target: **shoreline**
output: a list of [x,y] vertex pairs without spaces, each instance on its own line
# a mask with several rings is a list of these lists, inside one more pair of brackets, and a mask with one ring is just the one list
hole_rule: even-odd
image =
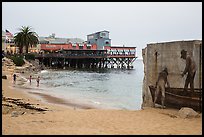
[[[27,74],[20,74],[17,76],[19,76],[18,80],[15,82],[19,84],[12,85],[15,87],[11,87],[17,89],[22,92],[26,92],[24,93],[29,95],[27,96],[30,96],[36,99],[42,99],[40,100],[44,103],[47,103],[53,105],[58,105],[64,107],[72,108],[76,109],[103,109],[101,108],[90,104],[86,104],[82,102],[77,102],[75,101],[73,102],[69,100],[65,100],[64,98],[56,97],[50,94],[39,92],[33,92],[37,90],[39,91],[43,90],[44,91],[46,89],[37,88],[39,87],[33,86],[29,87],[29,82],[26,77],[26,76],[29,77],[29,75]],[[39,75],[35,73],[31,75]]]
[[56,105],[61,105],[67,107],[77,108],[82,109],[98,109],[95,107],[83,104],[76,103],[72,103],[71,101],[64,100],[64,99],[52,96],[47,94],[41,93],[30,92],[28,93],[32,94],[42,97],[44,101],[42,102],[46,101],[44,102],[49,103]]
[[[2,88],[3,96],[8,99],[8,98],[17,100],[18,99],[25,104],[29,103],[36,108],[41,108],[47,111],[41,111],[30,109],[26,109],[14,104],[10,102],[2,101],[2,134],[5,135],[11,134],[12,135],[65,135],[69,134],[74,135],[138,135],[202,135],[202,113],[199,118],[183,119],[178,116],[178,110],[172,109],[149,108],[145,108],[142,110],[123,110],[101,109],[90,108],[86,109],[82,108],[85,106],[73,106],[76,105],[72,102],[69,102],[67,106],[59,105],[55,105],[51,103],[44,102],[42,99],[33,97],[31,94],[18,88],[12,87],[11,79],[11,75],[7,74],[9,79],[2,79]],[[45,94],[37,93],[33,93],[44,97],[53,101],[57,101],[61,103],[68,103],[56,98]]]
[[[59,105],[63,107],[73,108],[86,109],[97,109],[96,107],[89,105],[77,103],[78,102],[73,103],[70,101],[64,100],[63,98],[55,97],[51,95],[44,93],[34,92],[31,90],[42,90],[44,89],[40,89],[33,87],[35,86],[29,87],[29,82],[27,77],[26,79],[26,76],[29,77],[29,73],[28,72],[23,74],[21,73],[17,73],[18,77],[15,84],[12,83],[11,77],[8,76],[9,87],[13,89],[18,90],[23,93],[28,95],[28,97],[31,97],[37,100],[41,100],[42,102],[42,103],[54,105]],[[31,75],[38,75],[38,73],[35,73]],[[34,78],[33,80],[35,80]],[[33,96],[34,95],[36,96]]]

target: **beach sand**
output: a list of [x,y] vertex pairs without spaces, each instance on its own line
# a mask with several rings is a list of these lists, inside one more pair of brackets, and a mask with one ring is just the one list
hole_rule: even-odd
[[[39,95],[51,103],[47,103],[41,99],[35,98],[30,94],[17,88],[15,88],[11,82],[11,75],[7,73],[9,77],[6,79],[2,79],[2,93],[4,98],[2,98],[2,134],[5,135],[95,135],[142,135],[202,135],[202,114],[197,118],[180,118],[178,115],[178,110],[172,109],[149,108],[145,108],[142,110],[119,110],[97,109],[81,105],[77,105],[72,103],[72,102],[66,104],[63,100],[44,94]],[[47,111],[40,111],[36,109],[26,109],[11,103],[8,99],[12,100],[19,99],[18,101],[24,102],[24,104],[28,103],[32,104],[33,108],[40,108]]]

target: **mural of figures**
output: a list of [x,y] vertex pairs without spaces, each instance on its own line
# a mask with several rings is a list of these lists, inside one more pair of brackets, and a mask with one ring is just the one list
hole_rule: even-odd
[[[201,89],[196,89],[194,93],[194,79],[196,71],[196,64],[194,60],[193,61],[193,57],[188,54],[187,55],[187,51],[183,50],[181,52],[181,58],[186,60],[186,63],[185,68],[182,74],[181,73],[182,78],[187,72],[187,76],[185,81],[184,88],[176,88],[170,87],[169,81],[167,77],[168,75],[168,70],[166,67],[159,73],[158,78],[156,82],[156,86],[155,87],[152,85],[149,86],[150,90],[153,100],[153,106],[154,108],[156,103],[163,106],[160,107],[162,108],[166,108],[166,106],[176,108],[180,108],[184,106],[193,108],[195,110],[200,110],[201,103],[202,103],[200,98],[201,94]],[[190,89],[188,92],[188,86],[190,83]],[[164,86],[167,84],[167,87]]]
[[[193,109],[197,111],[202,111],[202,84],[201,86],[202,80],[202,40],[193,40],[191,41],[177,41],[157,43],[152,43],[148,44],[146,48],[143,50],[144,74],[143,87],[143,102],[142,107],[158,107],[175,108],[179,109],[183,107],[188,107]],[[164,71],[164,67],[168,67],[168,81],[171,85],[171,87],[159,87],[158,84],[155,88],[155,83],[157,83],[162,71]],[[168,85],[166,81],[165,85]]]
[[187,54],[187,51],[183,50],[181,52],[181,58],[185,60],[186,60],[186,65],[184,70],[182,74],[181,73],[182,77],[187,73],[187,76],[185,81],[184,90],[184,94],[187,94],[187,90],[189,83],[190,85],[190,89],[192,93],[194,90],[194,79],[196,71],[196,64],[194,60],[193,59],[192,55]]

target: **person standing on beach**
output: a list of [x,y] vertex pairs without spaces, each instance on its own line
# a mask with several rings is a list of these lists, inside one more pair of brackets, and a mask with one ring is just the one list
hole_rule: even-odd
[[184,90],[183,89],[184,93],[185,95],[187,92],[188,85],[190,84],[190,89],[192,93],[194,90],[194,79],[196,71],[196,66],[195,61],[194,61],[192,56],[188,55],[187,56],[187,51],[183,50],[181,52],[181,58],[185,60],[186,60],[186,65],[184,70],[182,74],[181,73],[182,78],[186,73],[188,73],[185,81]]
[[39,87],[39,85],[40,77],[38,76],[36,80],[37,82],[37,87]]
[[32,76],[30,75],[29,79],[30,83],[31,86],[31,84]]
[[13,82],[15,85],[16,81],[16,74],[14,72],[13,77]]
[[153,107],[155,107],[155,105],[157,98],[159,94],[160,91],[162,95],[161,100],[162,108],[165,108],[164,104],[165,98],[165,87],[166,83],[169,89],[170,87],[170,85],[167,78],[168,74],[168,71],[166,67],[165,66],[164,70],[162,70],[159,74],[158,79],[156,83],[156,91],[153,104]]

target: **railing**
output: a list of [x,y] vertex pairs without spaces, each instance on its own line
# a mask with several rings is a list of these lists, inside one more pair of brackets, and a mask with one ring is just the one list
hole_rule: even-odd
[[111,57],[135,57],[135,54],[109,54],[106,56]]
[[105,57],[114,58],[133,58],[137,57],[135,55],[135,53],[124,54],[124,53],[111,54],[105,53],[68,53],[70,54],[66,53],[51,53],[47,54],[39,54],[34,57],[39,58],[52,58],[50,57],[55,58],[78,58],[76,57],[81,58],[107,58]]
[[87,58],[94,57],[107,57],[107,54],[75,54],[77,53],[73,54],[69,54],[57,53],[50,53],[48,54],[44,54],[36,55],[36,58],[46,57],[44,58],[52,57],[56,57],[61,58],[59,57],[63,58],[66,57],[64,58],[68,57],[71,58],[72,57],[76,57],[74,58],[78,57],[83,58],[89,57]]

